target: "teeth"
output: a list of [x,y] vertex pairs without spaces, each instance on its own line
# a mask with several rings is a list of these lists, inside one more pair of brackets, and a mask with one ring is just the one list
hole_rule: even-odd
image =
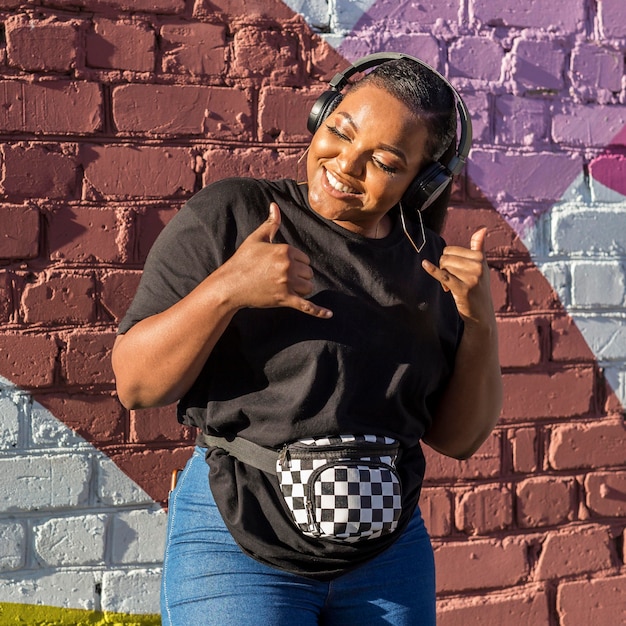
[[330,171],[326,170],[327,178],[329,182],[334,189],[343,193],[356,193],[356,190],[343,184],[333,176],[333,175]]

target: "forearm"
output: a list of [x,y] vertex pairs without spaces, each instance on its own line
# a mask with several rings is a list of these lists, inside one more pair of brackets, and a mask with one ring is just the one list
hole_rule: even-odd
[[456,356],[454,372],[444,393],[434,416],[432,426],[423,438],[426,443],[443,454],[459,459],[469,458],[487,438],[496,424],[502,407],[502,381],[498,355],[497,329],[494,321],[481,328],[467,325]]
[[133,409],[170,404],[180,399],[195,381],[211,352],[239,307],[232,300],[218,269],[187,296],[165,311],[140,321],[125,334],[117,337],[112,356],[118,396],[123,405]]

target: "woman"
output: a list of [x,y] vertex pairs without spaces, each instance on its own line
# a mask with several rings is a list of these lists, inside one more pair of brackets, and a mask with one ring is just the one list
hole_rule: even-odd
[[[498,417],[502,396],[495,321],[484,254],[484,228],[473,235],[469,248],[446,247],[435,230],[441,226],[449,190],[429,207],[410,206],[415,178],[455,148],[455,94],[447,82],[422,63],[402,54],[380,64],[321,113],[307,155],[307,183],[243,179],[227,180],[209,186],[193,197],[160,235],[149,256],[138,292],[121,326],[112,357],[120,400],[128,409],[178,403],[179,419],[205,433],[171,496],[162,592],[163,624],[421,624],[435,624],[435,587],[432,549],[417,504],[425,467],[420,439],[441,453],[460,459],[469,457],[489,435]],[[313,519],[308,532],[294,522],[289,494],[273,472],[254,464],[255,449],[277,451],[290,441],[343,435],[372,437],[399,445],[399,455],[382,470],[399,476],[401,508],[387,527],[357,536],[321,536],[321,521]],[[426,229],[419,219],[406,222],[405,213],[423,208]],[[248,445],[243,451],[231,448],[232,440]]]

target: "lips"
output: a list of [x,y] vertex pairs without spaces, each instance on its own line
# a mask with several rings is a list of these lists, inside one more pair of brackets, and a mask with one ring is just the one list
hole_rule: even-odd
[[325,170],[327,179],[331,187],[337,191],[342,193],[351,194],[357,194],[358,192],[357,190],[342,183],[328,170]]

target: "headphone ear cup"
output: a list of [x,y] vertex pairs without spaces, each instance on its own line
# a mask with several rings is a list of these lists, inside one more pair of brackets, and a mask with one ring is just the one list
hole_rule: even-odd
[[328,90],[321,95],[314,104],[310,112],[307,123],[307,128],[311,134],[314,134],[325,119],[339,103],[342,98],[341,92],[334,90]]
[[411,207],[419,211],[422,211],[432,204],[441,194],[451,182],[452,176],[451,172],[445,166],[438,162],[431,164],[413,180],[409,187],[403,196],[402,201],[404,206]]

